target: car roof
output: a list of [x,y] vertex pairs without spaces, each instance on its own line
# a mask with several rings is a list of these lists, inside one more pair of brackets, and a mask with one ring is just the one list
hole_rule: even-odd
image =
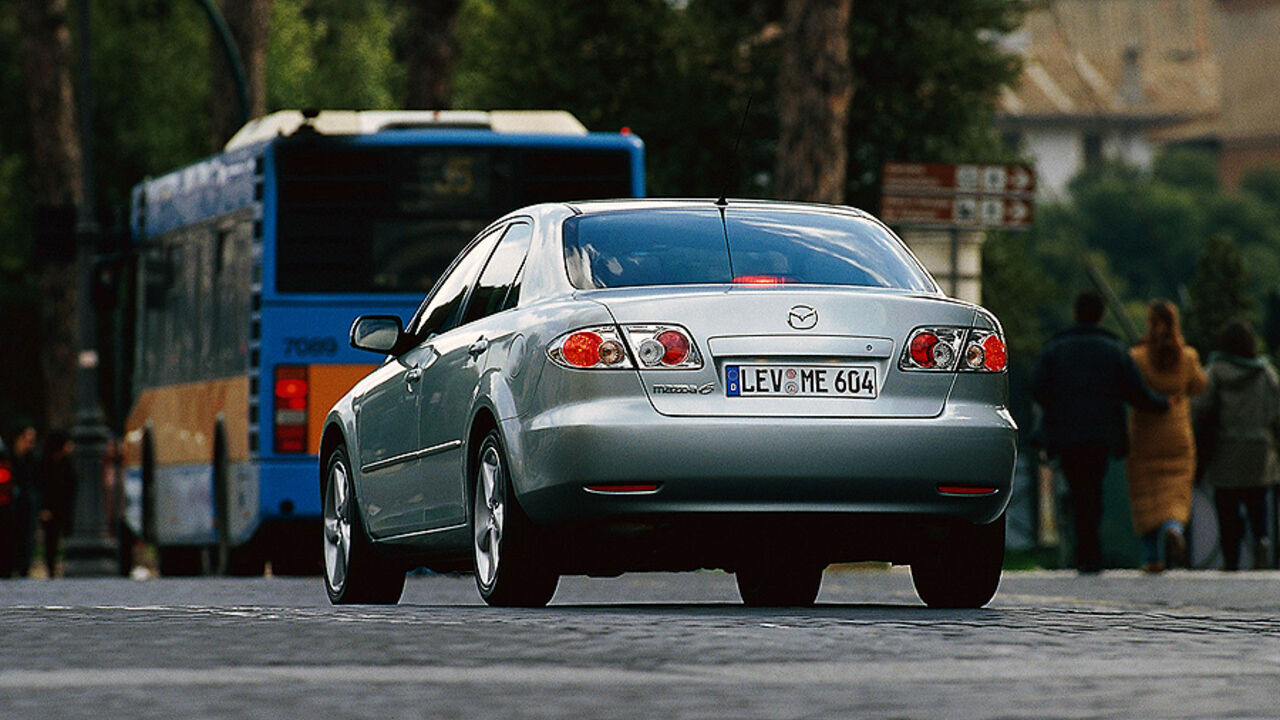
[[749,208],[755,210],[800,211],[847,216],[875,220],[872,215],[860,209],[848,206],[785,201],[729,198],[723,206],[711,198],[650,198],[646,199],[620,199],[580,201],[565,203],[577,214],[584,215],[623,210],[660,210],[702,208]]

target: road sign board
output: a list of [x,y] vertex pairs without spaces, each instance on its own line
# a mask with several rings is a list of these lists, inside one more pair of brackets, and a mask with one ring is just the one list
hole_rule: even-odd
[[1034,170],[1031,166],[1022,164],[964,164],[891,162],[884,165],[883,187],[885,195],[920,194],[945,194],[966,193],[986,195],[1005,195],[1032,196],[1037,188]]
[[1015,227],[1028,227],[1034,219],[1033,205],[1028,199],[971,195],[885,195],[882,202],[881,219],[887,224],[928,225],[946,227],[954,226],[972,228]]
[[887,224],[936,226],[958,228],[1020,228],[1029,226],[1033,219],[1033,197],[1036,185],[1034,168],[1020,164],[963,164],[890,162],[884,165],[881,217]]

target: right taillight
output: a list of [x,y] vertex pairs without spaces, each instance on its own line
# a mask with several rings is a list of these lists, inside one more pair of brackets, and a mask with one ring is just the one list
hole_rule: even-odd
[[907,371],[940,372],[1002,372],[1007,366],[1007,350],[1003,339],[998,331],[975,328],[937,327],[925,327],[914,329],[908,338],[899,362],[899,369]]

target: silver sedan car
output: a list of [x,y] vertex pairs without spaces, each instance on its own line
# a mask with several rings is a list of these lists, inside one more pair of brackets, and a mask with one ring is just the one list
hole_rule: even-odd
[[910,565],[917,593],[929,607],[979,607],[993,598],[1002,572],[1004,525],[1016,452],[1016,426],[1007,410],[1006,344],[997,318],[979,306],[948,298],[898,238],[874,217],[852,208],[755,201],[629,200],[537,205],[517,210],[489,226],[463,250],[406,326],[395,316],[360,316],[351,327],[351,344],[386,358],[337,403],[327,417],[320,454],[327,592],[334,603],[395,603],[402,593],[407,568],[473,572],[480,595],[491,605],[540,606],[550,601],[562,574],[608,576],[631,571],[718,568],[735,574],[742,599],[748,605],[804,605],[814,602],[827,564],[871,560]]

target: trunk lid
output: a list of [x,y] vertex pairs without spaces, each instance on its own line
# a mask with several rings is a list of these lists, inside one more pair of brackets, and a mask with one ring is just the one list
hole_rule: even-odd
[[823,417],[854,418],[932,417],[941,413],[955,376],[954,372],[902,372],[897,367],[902,348],[912,330],[921,326],[971,326],[976,316],[973,306],[947,299],[876,289],[820,286],[701,286],[695,287],[632,288],[583,292],[581,296],[605,304],[618,324],[677,325],[688,330],[702,358],[702,367],[689,370],[639,369],[642,383],[654,408],[663,415],[682,416]]

